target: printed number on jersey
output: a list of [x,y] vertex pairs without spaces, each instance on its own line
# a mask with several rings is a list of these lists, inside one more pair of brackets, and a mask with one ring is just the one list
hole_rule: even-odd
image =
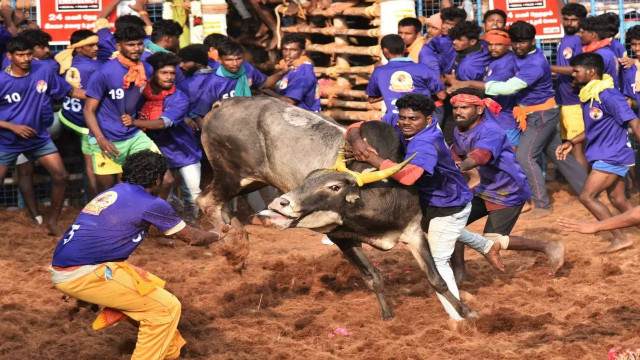
[[109,95],[110,95],[112,99],[123,99],[124,97],[124,90],[120,88],[118,89],[113,89],[109,91]]
[[79,112],[83,111],[82,110],[81,100],[80,99],[65,97],[63,103],[63,108],[68,111]]
[[11,93],[13,94],[6,95],[4,98],[8,103],[12,103],[19,102],[21,99],[21,97],[19,93]]

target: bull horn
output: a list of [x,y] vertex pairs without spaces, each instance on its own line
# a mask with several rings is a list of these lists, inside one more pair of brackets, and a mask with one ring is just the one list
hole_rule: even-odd
[[[389,168],[372,172],[364,173],[358,173],[357,176],[359,186],[366,184],[375,182],[380,181],[392,176],[404,168],[418,153],[414,153],[412,156],[405,160],[401,163],[395,165]],[[362,183],[362,185],[359,184]]]
[[347,173],[353,176],[356,180],[359,186],[361,187],[366,184],[383,180],[394,175],[408,164],[417,154],[416,152],[410,157],[401,163],[389,168],[372,172],[362,173],[355,172],[347,168],[346,166],[344,154],[340,151],[337,156],[336,161],[332,169],[339,172]]

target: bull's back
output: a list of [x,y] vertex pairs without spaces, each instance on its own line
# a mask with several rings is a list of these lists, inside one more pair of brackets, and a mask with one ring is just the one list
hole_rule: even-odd
[[331,167],[344,138],[344,129],[319,115],[304,110],[276,99],[264,96],[247,98],[243,97],[232,98],[219,101],[205,118],[203,129],[203,145],[215,171],[215,166],[224,166],[228,173],[238,172],[241,177],[250,177],[283,190],[287,191],[302,183],[307,174],[316,169]]

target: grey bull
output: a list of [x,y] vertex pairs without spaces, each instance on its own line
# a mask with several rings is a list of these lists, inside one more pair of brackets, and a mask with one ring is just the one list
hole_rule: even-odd
[[[359,269],[368,287],[374,291],[379,303],[383,319],[391,319],[394,315],[383,292],[383,278],[362,250],[362,242],[384,251],[392,249],[399,242],[406,243],[431,284],[442,299],[450,303],[463,318],[476,317],[477,313],[466,306],[452,294],[436,269],[421,224],[422,217],[416,189],[384,179],[391,171],[368,173],[370,165],[356,162],[350,165],[350,173],[336,155],[344,139],[344,129],[331,120],[268,97],[234,98],[217,102],[205,119],[202,142],[214,170],[214,179],[197,201],[204,213],[215,223],[222,223],[222,205],[236,196],[270,184],[286,193],[273,201],[258,217],[264,223],[278,228],[303,227],[326,233],[355,267]],[[397,162],[402,161],[403,156],[395,130],[380,121],[362,125],[361,133],[380,155]],[[342,172],[334,171],[332,167],[342,167]]]

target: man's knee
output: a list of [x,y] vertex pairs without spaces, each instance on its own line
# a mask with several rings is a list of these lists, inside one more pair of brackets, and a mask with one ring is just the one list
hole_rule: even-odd
[[69,179],[69,175],[67,171],[63,168],[55,171],[50,174],[55,184],[65,184],[67,183]]
[[583,191],[580,192],[578,196],[578,198],[581,203],[586,206],[588,204],[589,204],[594,201],[597,195],[598,194],[591,194],[587,192],[583,190]]

